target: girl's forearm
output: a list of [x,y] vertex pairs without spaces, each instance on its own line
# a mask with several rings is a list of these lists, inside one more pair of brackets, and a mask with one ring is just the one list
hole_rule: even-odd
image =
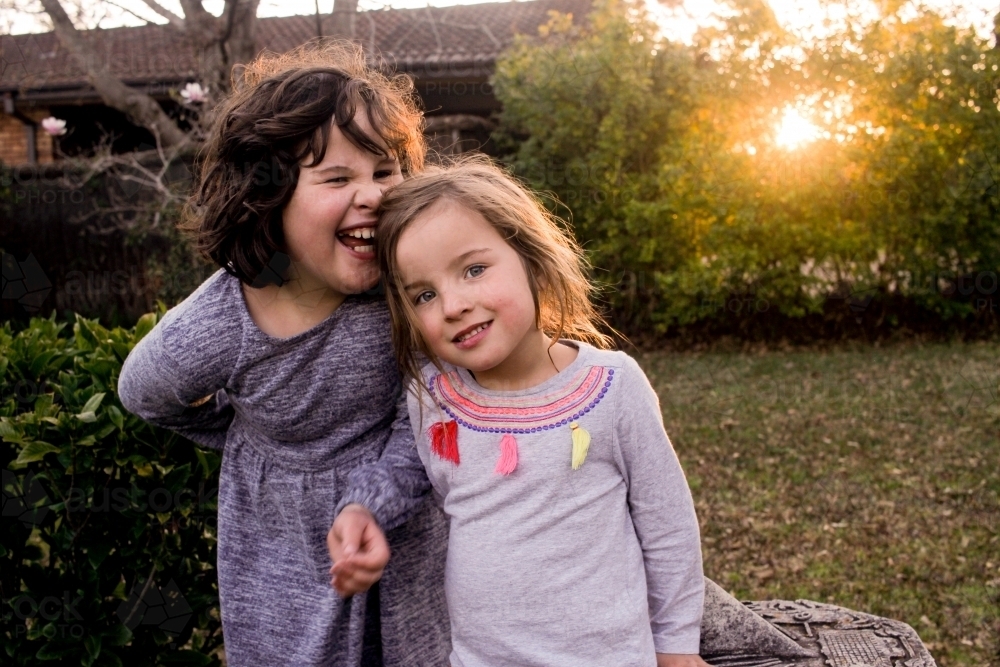
[[220,449],[224,446],[227,431],[235,413],[224,391],[219,390],[226,380],[184,371],[170,353],[164,340],[162,321],[140,341],[125,360],[118,379],[118,395],[124,407],[149,423],[173,430],[205,446]]
[[397,407],[397,418],[393,425],[392,432],[380,459],[375,463],[357,468],[348,475],[348,486],[338,505],[338,512],[350,503],[362,505],[372,514],[382,529],[387,531],[406,522],[418,508],[431,487],[426,471],[420,459],[414,441],[404,393]]

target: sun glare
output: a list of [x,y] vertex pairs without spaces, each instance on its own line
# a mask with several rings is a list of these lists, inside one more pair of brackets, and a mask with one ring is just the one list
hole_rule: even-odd
[[787,108],[778,127],[775,141],[777,145],[788,150],[794,150],[809,142],[813,141],[821,135],[820,130],[812,123],[801,116],[797,110],[791,108]]

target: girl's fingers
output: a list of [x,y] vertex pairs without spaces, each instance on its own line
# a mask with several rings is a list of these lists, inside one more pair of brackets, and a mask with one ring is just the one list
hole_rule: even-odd
[[365,562],[366,558],[356,555],[337,562],[330,570],[331,583],[338,593],[344,596],[356,594],[367,590],[382,577],[383,567],[376,563]]
[[352,571],[350,572],[342,571],[333,576],[330,583],[341,596],[348,596],[366,591],[379,580],[381,573],[373,573],[362,571]]
[[361,545],[367,522],[367,517],[356,511],[344,511],[337,517],[328,536],[328,544],[332,555],[336,553],[336,560],[344,556],[349,556],[358,551]]
[[380,528],[368,511],[361,507],[348,506],[336,519],[327,537],[327,541],[333,565],[330,569],[331,584],[341,596],[346,596],[365,591],[381,578],[390,554],[387,542]]
[[370,563],[373,567],[384,568],[388,562],[390,555],[390,551],[384,534],[378,525],[373,521],[364,527],[361,537],[361,551],[357,556],[361,556],[365,563]]
[[384,569],[384,566],[377,562],[368,561],[358,556],[355,556],[340,560],[332,566],[330,572],[333,575],[358,576],[367,577],[380,576]]

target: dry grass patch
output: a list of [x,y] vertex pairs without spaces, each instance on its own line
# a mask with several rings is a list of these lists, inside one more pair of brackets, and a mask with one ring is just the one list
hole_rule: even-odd
[[1000,344],[982,343],[784,352],[691,354],[649,353],[638,356],[661,399],[666,425],[689,478],[701,521],[706,573],[741,599],[809,598],[903,620],[918,631],[942,667],[1000,665]]

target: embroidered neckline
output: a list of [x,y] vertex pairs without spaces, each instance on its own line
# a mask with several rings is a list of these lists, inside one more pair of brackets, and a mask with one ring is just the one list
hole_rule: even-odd
[[581,368],[564,384],[551,392],[525,396],[498,397],[485,395],[467,383],[457,371],[435,374],[427,383],[428,389],[435,401],[458,424],[474,431],[509,434],[528,434],[564,426],[580,418],[599,404],[610,388],[615,372],[613,368],[594,366]]

